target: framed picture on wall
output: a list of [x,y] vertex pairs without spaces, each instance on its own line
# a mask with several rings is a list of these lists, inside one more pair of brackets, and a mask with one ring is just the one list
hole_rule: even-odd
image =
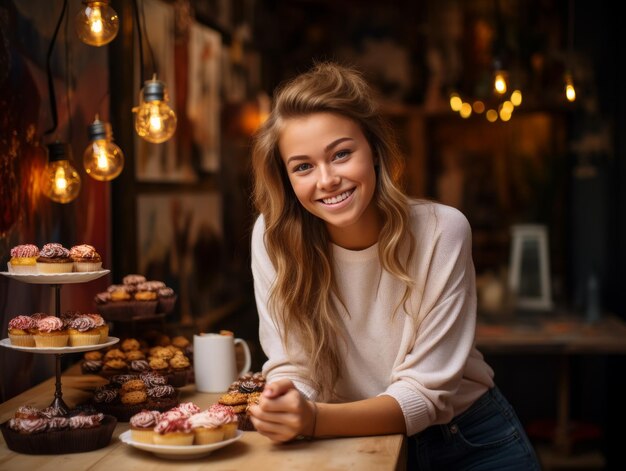
[[149,279],[163,281],[175,290],[178,295],[176,312],[182,324],[191,324],[194,318],[202,316],[218,303],[217,297],[223,282],[222,277],[223,232],[221,211],[222,203],[220,194],[216,192],[172,192],[168,193],[138,195],[137,200],[137,248],[139,273],[143,274]]
[[188,69],[188,93],[186,107],[187,116],[191,125],[192,133],[191,139],[194,153],[197,154],[201,170],[208,172],[215,172],[219,171],[220,153],[220,99],[222,43],[221,33],[193,21],[190,28],[188,51],[189,64]]

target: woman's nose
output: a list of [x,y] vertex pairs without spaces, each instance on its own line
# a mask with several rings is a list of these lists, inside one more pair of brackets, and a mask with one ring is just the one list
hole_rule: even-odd
[[321,166],[320,169],[318,181],[318,188],[323,190],[332,189],[336,187],[340,182],[340,177],[334,171],[331,166]]

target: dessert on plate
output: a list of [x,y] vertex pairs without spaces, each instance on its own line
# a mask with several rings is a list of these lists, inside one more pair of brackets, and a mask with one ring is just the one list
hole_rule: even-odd
[[48,243],[43,246],[36,260],[37,269],[39,273],[50,274],[69,273],[73,271],[74,262],[71,259],[69,250],[58,243]]
[[37,268],[37,258],[39,255],[39,249],[36,245],[30,244],[24,244],[13,247],[10,252],[11,257],[8,263],[8,268],[9,272],[24,274],[34,274],[38,273]]
[[33,335],[36,347],[43,348],[53,348],[64,347],[68,345],[69,336],[68,332],[65,328],[63,321],[59,318],[55,316],[45,316],[38,320]]
[[20,315],[10,319],[8,326],[8,334],[12,345],[27,347],[34,347],[35,343],[33,333],[36,329],[37,321],[30,316]]
[[69,253],[73,263],[74,272],[89,272],[101,270],[102,262],[101,257],[93,246],[86,244],[82,244],[80,245],[76,245],[71,248]]

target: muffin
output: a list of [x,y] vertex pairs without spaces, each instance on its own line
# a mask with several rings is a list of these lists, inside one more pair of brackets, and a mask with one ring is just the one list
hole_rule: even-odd
[[140,373],[148,371],[151,369],[148,361],[144,359],[138,359],[136,360],[131,360],[126,363],[128,363],[129,371],[133,373]]
[[104,360],[106,361],[115,359],[124,360],[126,358],[125,354],[121,349],[117,348],[113,348],[109,350],[104,354]]
[[35,331],[37,322],[32,317],[21,315],[10,320],[8,326],[8,333],[12,345],[27,347],[35,347],[35,342],[33,336],[33,332]]
[[156,293],[160,289],[165,288],[166,286],[164,282],[155,280],[149,280],[151,281],[146,281],[142,283],[137,284],[136,287],[137,291],[151,291]]
[[64,327],[63,322],[58,317],[52,316],[46,316],[39,320],[37,323],[36,329],[33,335],[36,347],[43,348],[54,348],[67,346],[69,338],[68,332]]
[[115,402],[119,397],[119,390],[112,388],[108,386],[102,386],[95,389],[93,395],[93,399],[96,404],[109,404]]
[[112,359],[108,360],[104,360],[103,366],[101,372],[102,375],[107,376],[114,376],[119,375],[128,371],[128,366],[125,360],[119,359]]
[[169,287],[163,287],[165,288],[160,288],[157,292],[158,299],[157,312],[167,314],[173,311],[177,297],[173,289]]
[[122,384],[121,389],[121,394],[123,395],[130,392],[137,391],[145,391],[146,387],[145,383],[140,379],[133,379],[126,382]]
[[178,395],[176,390],[172,385],[167,384],[148,387],[147,392],[148,400],[152,407],[161,410],[167,407],[168,408],[174,407],[178,402]]
[[[112,293],[99,293],[95,298],[95,304],[98,312],[104,319],[112,321],[123,321],[130,320],[133,315],[133,304],[130,295],[126,292],[120,292],[120,295],[113,299]],[[108,301],[101,301],[105,295],[108,299]],[[122,299],[126,296],[126,300]]]
[[67,325],[68,329],[67,329],[69,336],[69,345],[72,346],[96,345],[100,343],[100,330],[96,325],[94,319],[85,315],[72,318]]
[[149,362],[150,368],[156,372],[162,374],[167,374],[167,373],[169,369],[169,365],[168,361],[161,358],[152,358]]
[[128,301],[132,299],[132,297],[129,291],[128,286],[124,285],[111,285],[106,289],[110,294],[110,302],[124,301]]
[[122,282],[125,285],[136,285],[145,282],[146,280],[145,276],[137,274],[130,274],[123,277]]
[[228,388],[228,392],[220,397],[218,401],[221,405],[229,407],[237,417],[238,429],[246,431],[251,431],[255,430],[254,426],[248,414],[248,410],[251,405],[257,403],[266,381],[262,373],[258,372],[253,374],[249,373],[243,375],[232,383]]
[[143,410],[129,418],[130,425],[131,437],[133,441],[152,444],[154,435],[154,428],[160,420],[161,414],[159,411]]
[[121,346],[122,351],[127,352],[132,351],[139,350],[140,346],[139,342],[137,339],[131,338],[127,338],[122,341]]
[[194,438],[194,434],[187,418],[175,418],[171,419],[162,417],[155,427],[154,431],[153,442],[158,445],[179,446],[188,446],[193,444]]
[[173,346],[177,347],[183,351],[189,346],[191,342],[185,337],[183,336],[175,336],[171,341]]
[[50,274],[65,273],[69,273],[73,271],[73,262],[70,257],[69,250],[58,243],[50,243],[43,246],[36,260],[37,268],[39,273]]
[[140,350],[130,350],[132,351],[127,351],[125,352],[126,360],[128,361],[145,360],[145,354]]
[[157,294],[151,291],[142,291],[138,290],[133,295],[133,300],[131,303],[131,311],[133,316],[138,317],[149,317],[155,314],[158,303]]
[[121,395],[121,401],[123,405],[131,406],[135,406],[146,402],[148,398],[146,390],[139,390],[127,392]]
[[214,414],[214,415],[220,422],[224,435],[224,440],[226,440],[235,437],[238,429],[238,420],[237,416],[232,409],[233,408],[217,403],[209,407],[208,411]]
[[170,384],[176,387],[182,387],[186,385],[188,381],[189,372],[191,369],[189,359],[180,352],[169,360],[169,370],[168,377]]
[[94,391],[93,404],[96,410],[116,417],[118,421],[127,422],[136,414],[144,410],[150,410],[162,412],[167,411],[178,404],[178,392],[166,383],[166,379],[162,376],[152,373],[147,373],[140,375],[119,375],[112,377],[106,385],[98,388]]
[[103,366],[103,360],[88,360],[84,359],[81,364],[81,372],[84,374],[98,374],[102,370]]
[[10,252],[11,257],[8,263],[8,268],[9,272],[24,274],[34,274],[38,273],[36,261],[39,254],[39,248],[32,244],[24,244],[13,247]]
[[193,415],[187,419],[194,434],[194,443],[198,445],[205,445],[219,442],[224,439],[224,432],[221,426],[221,420],[213,413],[207,410]]
[[93,246],[86,244],[73,246],[70,250],[70,256],[73,262],[74,271],[79,272],[89,272],[101,270],[102,262],[101,257]]
[[100,334],[100,338],[99,343],[104,343],[108,341],[109,331],[109,327],[108,325],[101,315],[94,313],[87,313],[83,315],[90,317],[93,321]]

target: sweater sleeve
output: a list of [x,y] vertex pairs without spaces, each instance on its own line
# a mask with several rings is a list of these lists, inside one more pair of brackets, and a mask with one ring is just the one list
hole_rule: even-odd
[[458,211],[450,207],[437,206],[437,210],[428,218],[428,223],[418,230],[416,269],[416,288],[423,293],[416,307],[417,316],[408,317],[400,351],[405,353],[396,360],[391,378],[391,383],[384,393],[396,398],[404,414],[408,436],[412,435],[436,423],[447,423],[455,415],[450,399],[458,391],[469,356],[474,343],[476,306],[475,276],[471,253],[471,230],[467,219]]
[[298,354],[298,348],[291,348],[292,354],[288,355],[282,340],[278,327],[270,310],[269,297],[272,286],[276,277],[276,273],[265,246],[264,238],[265,228],[263,216],[259,216],[254,225],[251,244],[251,266],[253,275],[255,299],[259,318],[259,339],[263,350],[268,358],[263,367],[263,371],[268,383],[283,378],[291,380],[299,391],[303,393],[309,399],[317,398],[317,392],[312,385],[301,373],[306,370],[305,358]]

